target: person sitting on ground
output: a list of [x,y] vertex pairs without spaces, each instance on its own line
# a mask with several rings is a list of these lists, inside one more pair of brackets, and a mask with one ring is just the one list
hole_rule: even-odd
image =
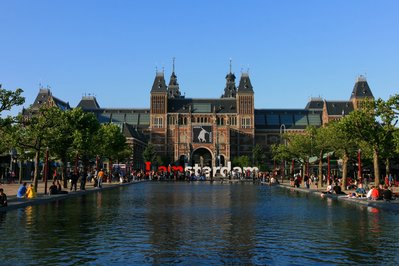
[[295,177],[294,182],[294,187],[299,188],[300,186],[300,181],[298,177]]
[[6,207],[8,206],[7,197],[5,193],[4,192],[3,188],[0,188],[0,207]]
[[56,181],[53,181],[51,186],[49,188],[49,194],[52,195],[58,194],[58,190],[56,185],[55,182]]
[[359,184],[356,190],[355,191],[357,197],[365,197],[366,193],[366,191],[363,187],[362,183],[359,183]]
[[30,184],[30,185],[26,192],[26,198],[31,199],[36,198],[36,190],[35,192],[33,184]]
[[62,188],[61,184],[59,180],[56,181],[57,190],[57,194],[68,194],[68,191],[63,191]]
[[346,193],[344,193],[338,183],[335,183],[335,186],[333,188],[334,193],[337,195],[346,195]]
[[377,189],[379,193],[379,198],[377,199],[382,200],[383,198],[383,196],[384,188],[382,184],[379,184],[378,189]]
[[392,200],[392,195],[393,197],[392,191],[389,189],[387,185],[385,185],[384,190],[382,196],[383,194],[383,198],[385,201],[389,201],[388,202]]
[[333,192],[333,188],[331,184],[329,185],[328,185],[326,189],[325,194],[332,194]]
[[366,196],[367,199],[371,199],[371,195],[372,191],[375,187],[373,185],[367,193]]
[[374,186],[373,185],[367,194],[367,198],[373,200],[378,200],[379,198],[379,193],[378,189]]
[[27,188],[26,186],[27,184],[25,181],[19,188],[17,192],[17,198],[24,198],[26,194]]

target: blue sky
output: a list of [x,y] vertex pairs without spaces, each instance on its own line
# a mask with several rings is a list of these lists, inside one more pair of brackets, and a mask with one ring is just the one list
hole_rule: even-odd
[[191,98],[219,98],[225,86],[225,76],[229,70],[229,59],[232,58],[232,69],[238,79],[242,69],[249,72],[255,95],[255,108],[303,108],[310,97],[321,97],[331,100],[345,100],[349,99],[356,77],[361,74],[366,76],[375,97],[385,99],[399,91],[399,1],[339,1],[234,1],[230,0],[206,1],[120,1],[86,1],[2,0],[0,4],[0,81],[5,89],[23,88],[26,99],[25,108],[34,102],[40,84],[51,87],[52,94],[76,107],[83,94],[95,94],[101,107],[149,108],[149,94],[155,74],[155,68],[163,69],[168,82],[172,67],[172,58],[176,56],[176,72],[182,93]]

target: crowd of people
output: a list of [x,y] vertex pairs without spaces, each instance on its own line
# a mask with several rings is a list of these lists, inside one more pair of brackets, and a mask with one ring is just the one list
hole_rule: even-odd
[[[341,180],[334,176],[329,180],[327,180],[323,176],[323,183],[327,185],[325,191],[322,191],[322,195],[325,194],[346,195],[352,198],[364,198],[370,200],[381,200],[390,201],[394,199],[394,194],[392,188],[395,184],[393,179],[391,175],[387,175],[383,180],[384,184],[380,184],[377,186],[373,186],[369,187],[368,178],[363,178],[355,180],[349,179],[346,188],[346,192],[342,191]],[[293,187],[299,188],[302,182],[302,180],[305,186],[308,190],[313,182],[315,189],[318,189],[318,179],[314,174],[309,177],[306,175],[302,178],[299,173],[290,178],[290,185]]]

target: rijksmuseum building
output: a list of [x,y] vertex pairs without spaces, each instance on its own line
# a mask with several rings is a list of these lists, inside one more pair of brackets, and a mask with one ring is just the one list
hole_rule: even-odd
[[[236,157],[246,155],[252,158],[253,147],[257,144],[261,145],[270,163],[271,159],[270,148],[272,144],[280,143],[282,132],[302,132],[309,126],[319,127],[333,120],[338,119],[359,107],[361,100],[374,97],[365,78],[361,76],[357,79],[352,91],[348,100],[338,101],[331,101],[319,98],[311,98],[303,109],[255,109],[254,104],[255,93],[248,73],[242,73],[240,79],[236,83],[236,77],[231,71],[225,76],[226,84],[224,89],[220,88],[221,98],[189,98],[182,95],[174,68],[167,84],[163,72],[157,72],[153,82],[152,88],[148,88],[150,107],[145,109],[129,108],[129,109],[101,107],[95,96],[84,96],[77,107],[81,107],[84,111],[94,113],[100,123],[114,123],[119,125],[133,151],[130,161],[133,167],[140,168],[144,167],[142,153],[146,146],[150,143],[154,146],[158,154],[167,162],[181,165],[222,166]],[[36,108],[44,102],[49,102],[64,109],[69,108],[69,104],[53,96],[49,89],[41,89],[32,108]]]

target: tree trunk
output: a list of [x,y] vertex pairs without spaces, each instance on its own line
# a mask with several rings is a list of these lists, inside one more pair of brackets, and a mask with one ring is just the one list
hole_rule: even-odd
[[63,187],[66,188],[68,187],[67,173],[66,172],[67,159],[65,157],[61,159],[62,163],[61,174],[61,178],[63,182]]
[[389,176],[390,172],[390,159],[388,158],[386,158],[385,166],[386,168],[386,176]]
[[23,161],[21,158],[20,162],[19,175],[19,184],[22,184],[22,178],[23,168],[22,170],[23,166]]
[[346,190],[347,182],[347,170],[349,157],[347,152],[345,152],[342,159],[343,160],[342,171],[342,190]]
[[379,185],[380,181],[379,161],[379,159],[378,148],[374,148],[373,151],[373,163],[374,167],[375,183],[374,185],[377,186]]
[[35,160],[34,165],[35,169],[34,174],[34,191],[37,192],[38,185],[39,173],[39,167],[40,153],[40,149],[37,149],[35,153]]
[[[323,185],[323,166],[322,168],[323,160],[323,151],[320,151],[319,158],[319,163],[318,168],[319,174],[318,172],[319,178],[319,187],[322,187]],[[328,184],[328,181],[327,182]]]

